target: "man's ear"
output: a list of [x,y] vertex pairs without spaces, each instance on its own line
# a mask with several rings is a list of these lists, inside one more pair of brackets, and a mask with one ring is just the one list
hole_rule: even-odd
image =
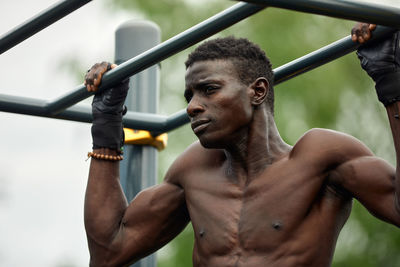
[[263,77],[258,77],[251,85],[251,89],[253,90],[253,94],[252,99],[251,101],[252,105],[257,106],[261,105],[264,101],[268,93],[269,89],[269,83],[267,79]]

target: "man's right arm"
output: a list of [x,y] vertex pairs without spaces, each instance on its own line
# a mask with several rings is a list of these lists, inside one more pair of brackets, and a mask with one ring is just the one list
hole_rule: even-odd
[[133,262],[153,252],[161,247],[182,231],[189,221],[189,217],[187,212],[183,189],[177,185],[172,183],[168,177],[162,184],[151,187],[138,194],[132,202],[128,205],[119,181],[119,163],[115,162],[92,159],[90,168],[89,177],[85,199],[85,224],[88,240],[92,266],[119,266]]
[[[93,116],[92,134],[93,140],[93,150],[88,182],[85,198],[85,223],[91,260],[91,266],[122,266],[133,262],[155,251],[177,235],[189,223],[189,217],[186,207],[183,189],[178,182],[182,173],[178,164],[174,164],[170,169],[165,180],[162,184],[147,189],[138,194],[132,202],[128,205],[119,181],[119,161],[123,142],[122,127],[122,116],[124,112],[123,104],[127,93],[127,82],[125,81],[118,86],[95,95],[92,106]],[[96,91],[100,84],[102,75],[107,71],[116,66],[104,62],[95,65],[86,73],[85,81],[88,91]]]

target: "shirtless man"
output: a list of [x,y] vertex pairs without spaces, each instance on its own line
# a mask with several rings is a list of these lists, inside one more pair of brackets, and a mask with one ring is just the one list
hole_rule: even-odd
[[[157,250],[178,235],[188,223],[192,222],[195,238],[193,253],[193,266],[215,267],[232,266],[259,267],[265,266],[286,267],[311,266],[318,267],[330,266],[339,233],[350,214],[353,198],[357,198],[375,217],[400,227],[400,181],[394,168],[382,159],[375,157],[367,147],[353,137],[330,130],[313,129],[304,134],[293,147],[282,140],[275,124],[273,113],[273,77],[270,64],[264,53],[256,46],[244,39],[225,38],[206,42],[189,55],[187,63],[185,97],[188,101],[187,112],[191,121],[191,126],[199,141],[187,148],[170,167],[163,182],[139,193],[131,203],[127,203],[119,182],[119,157],[121,142],[121,120],[126,89],[126,83],[95,96],[93,106],[94,121],[92,131],[94,145],[85,202],[85,221],[92,266],[120,266],[127,265]],[[379,99],[385,104],[392,130],[398,159],[400,150],[400,122],[398,118],[400,75],[399,69],[400,53],[394,48],[400,44],[396,35],[376,48],[359,51],[362,65],[376,82]],[[89,91],[96,91],[103,73],[109,69],[106,62],[93,66],[86,76],[85,83]],[[357,24],[353,31],[353,39],[362,42],[369,39],[373,25]],[[113,155],[103,160],[101,155]]]

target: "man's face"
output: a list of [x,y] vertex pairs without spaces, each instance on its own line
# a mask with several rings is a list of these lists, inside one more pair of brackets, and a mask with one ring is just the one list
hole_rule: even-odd
[[252,116],[253,108],[250,101],[252,93],[251,88],[240,81],[236,71],[231,61],[227,60],[208,60],[196,62],[187,69],[185,78],[186,82],[185,97],[188,102],[187,112],[191,120],[191,126],[203,146],[209,148],[223,148],[235,141],[246,131],[246,126],[250,123]]

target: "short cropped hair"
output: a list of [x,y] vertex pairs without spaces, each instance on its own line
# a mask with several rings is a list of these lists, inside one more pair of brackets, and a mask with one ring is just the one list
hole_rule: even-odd
[[274,113],[274,92],[273,87],[274,77],[271,63],[263,50],[257,45],[244,38],[236,38],[230,35],[229,37],[213,39],[205,42],[196,48],[193,52],[189,54],[187,61],[185,63],[187,69],[189,67],[194,63],[198,61],[212,60],[216,60],[220,59],[225,60],[231,60],[235,68],[239,78],[242,83],[249,85],[257,79],[257,78],[262,77],[266,78],[269,83],[269,89],[266,101],[269,108],[272,114]]

